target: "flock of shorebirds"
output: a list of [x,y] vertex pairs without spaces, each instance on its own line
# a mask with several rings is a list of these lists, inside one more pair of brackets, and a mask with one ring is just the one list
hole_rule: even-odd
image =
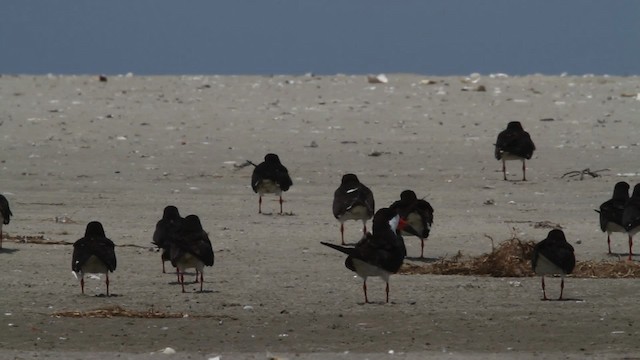
[[[428,238],[433,222],[434,209],[428,201],[418,198],[413,190],[405,190],[400,195],[400,199],[388,206],[375,211],[374,193],[354,175],[350,173],[343,176],[340,185],[334,193],[333,214],[340,223],[341,245],[324,242],[322,244],[346,254],[345,266],[362,277],[365,303],[369,302],[366,282],[368,277],[380,277],[386,282],[386,302],[389,302],[389,277],[400,269],[407,254],[403,236],[417,236],[421,242],[420,258],[424,258],[424,241]],[[194,269],[202,292],[204,266],[214,266],[214,251],[210,240],[197,215],[181,216],[177,207],[170,205],[165,207],[162,218],[157,222],[152,242],[161,250],[162,271],[166,273],[165,262],[170,261],[176,272],[180,284],[184,293],[184,277],[186,269]],[[101,222],[93,221],[87,225],[84,237],[75,242],[72,258],[72,269],[80,278],[81,290],[84,295],[84,274],[105,274],[106,294],[109,295],[109,273],[116,269],[115,245],[105,234]],[[619,182],[615,186],[612,198],[601,205],[598,211],[602,231],[607,233],[607,243],[611,254],[610,233],[619,232],[628,234],[629,248],[629,260],[632,260],[633,236],[640,231],[640,184],[635,185],[633,192],[629,197],[630,186],[625,182]],[[545,239],[535,245],[531,261],[533,271],[542,277],[543,300],[547,300],[544,275],[560,275],[562,279],[559,300],[563,297],[564,276],[571,273],[575,266],[574,248],[568,243],[562,230],[556,229],[550,231]],[[288,172],[276,154],[268,153],[261,164],[254,164],[250,187],[259,195],[258,212],[262,213],[262,197],[266,194],[274,194],[279,197],[280,213],[283,205],[282,193],[287,191],[293,184]],[[506,161],[517,160],[522,162],[522,181],[526,181],[526,160],[532,157],[535,146],[529,134],[522,127],[521,122],[513,121],[498,135],[495,146],[495,157],[502,162],[503,178],[507,180]],[[353,246],[346,246],[344,239],[344,223],[348,220],[363,221],[362,238]],[[8,224],[12,215],[7,199],[0,194],[0,249],[2,245],[2,224]],[[367,231],[367,222],[372,218],[372,232]]]

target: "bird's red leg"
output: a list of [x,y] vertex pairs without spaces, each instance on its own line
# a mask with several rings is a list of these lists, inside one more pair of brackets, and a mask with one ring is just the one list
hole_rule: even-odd
[[200,275],[200,292],[204,291],[203,290],[203,273],[201,270]]
[[560,295],[558,299],[558,300],[562,300],[563,296],[564,284],[564,276],[562,276],[561,281],[561,290]]
[[608,253],[611,254],[610,241],[610,235],[608,232],[607,237],[608,249]]
[[386,303],[389,303],[389,284],[387,281],[386,286]]
[[502,163],[503,179],[506,180],[507,180],[506,173],[506,163],[505,159],[502,159]]
[[182,293],[185,293],[184,282],[184,272],[180,272],[180,281],[182,289]]
[[259,213],[262,213],[261,209],[262,201],[262,196],[260,193],[259,198]]
[[108,272],[106,274],[106,293],[108,297],[109,295],[109,284],[110,284]]
[[345,245],[344,238],[344,223],[341,223],[340,229],[341,233],[341,237],[342,245]]
[[629,237],[629,256],[628,260],[632,260],[632,255],[633,255],[632,251],[632,247],[633,243],[632,235],[629,234],[628,239]]
[[527,181],[526,176],[526,163],[524,159],[522,162],[523,178],[522,180],[525,181]]
[[543,300],[548,300],[547,295],[546,297],[545,283],[544,278],[544,274],[542,277],[542,282],[543,296]]
[[367,291],[366,278],[363,282],[363,289],[365,297],[365,303],[369,303],[367,293]]
[[283,200],[281,194],[279,197],[280,210],[280,214],[284,213],[283,212]]
[[421,240],[421,254],[420,258],[424,258],[424,240],[423,238],[419,239]]

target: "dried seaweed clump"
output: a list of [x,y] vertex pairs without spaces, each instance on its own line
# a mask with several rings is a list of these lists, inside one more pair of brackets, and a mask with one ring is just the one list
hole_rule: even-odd
[[618,261],[578,261],[573,272],[573,277],[590,278],[640,278],[640,264],[630,261],[620,260]]
[[[514,237],[500,244],[498,248],[489,254],[484,254],[477,257],[464,257],[460,252],[455,256],[424,265],[404,264],[399,273],[408,275],[415,274],[460,275],[468,275],[502,277],[520,277],[533,276],[534,274],[531,268],[531,260],[534,245],[534,241],[523,241]],[[577,261],[576,266],[571,276],[579,278],[640,278],[640,264],[636,262],[620,260],[614,261],[590,261]]]
[[532,241],[522,241],[515,237],[501,243],[498,248],[488,254],[484,254],[477,257],[464,257],[460,252],[452,258],[445,258],[439,261],[422,266],[410,264],[404,264],[400,271],[400,274],[426,274],[449,275],[478,275],[498,277],[521,277],[533,275],[530,261],[535,243]]
[[51,245],[68,245],[73,243],[63,241],[53,241],[44,237],[43,235],[8,235],[7,233],[6,239],[18,243],[40,244]]
[[179,318],[188,317],[188,315],[181,313],[168,313],[155,310],[151,308],[145,311],[129,310],[117,305],[115,305],[88,311],[62,311],[53,313],[52,316],[59,317],[86,318],[108,318],[117,317],[140,318]]

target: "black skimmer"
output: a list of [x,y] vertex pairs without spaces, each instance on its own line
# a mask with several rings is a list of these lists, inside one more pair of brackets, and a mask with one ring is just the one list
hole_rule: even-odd
[[115,244],[106,237],[102,224],[96,221],[92,221],[87,225],[84,237],[78,240],[74,244],[74,249],[72,257],[72,270],[77,274],[79,274],[82,294],[84,294],[84,274],[106,274],[106,295],[109,296],[109,272],[113,272],[116,268]]
[[286,192],[293,185],[287,169],[280,161],[278,155],[270,153],[265,155],[264,162],[257,165],[250,162],[249,163],[255,166],[252,176],[251,185],[254,192],[259,194],[259,213],[262,213],[261,208],[263,195],[269,193],[273,193],[279,197],[280,209],[280,215],[283,212],[282,207],[283,201],[282,196],[282,192]]
[[[389,208],[396,209],[398,213],[417,233],[421,241],[421,253],[420,258],[424,258],[424,241],[428,238],[433,221],[434,210],[430,203],[423,199],[418,199],[414,191],[410,190],[404,190],[400,195],[400,199],[392,204]],[[407,232],[403,230],[403,234],[407,234]]]
[[170,205],[164,208],[162,219],[157,222],[152,242],[161,250],[162,272],[165,273],[165,262],[170,260],[170,256],[171,240],[175,235],[183,219],[180,215],[177,207]]
[[629,247],[629,255],[628,259],[631,260],[633,255],[632,250],[633,240],[633,236],[640,231],[640,184],[635,184],[632,194],[625,205],[622,219],[625,229],[628,233]]
[[0,196],[0,250],[2,247],[3,234],[2,229],[3,225],[6,225],[10,223],[10,217],[13,216],[13,215],[10,209],[8,201],[5,196],[1,195]]
[[543,300],[548,300],[546,295],[544,275],[561,275],[561,291],[558,300],[562,300],[564,285],[564,279],[565,275],[569,274],[573,271],[576,262],[574,253],[574,249],[566,240],[565,235],[562,230],[554,229],[549,232],[546,238],[535,245],[532,260],[532,268],[535,273],[542,276],[542,280]]
[[170,252],[172,265],[177,268],[180,275],[180,281],[183,293],[185,292],[184,285],[184,273],[186,269],[192,268],[196,269],[196,277],[199,272],[200,291],[203,292],[203,272],[204,266],[213,266],[214,262],[214,254],[211,242],[207,234],[203,229],[199,218],[195,215],[189,215],[183,220],[181,225],[176,233],[173,241],[171,241],[171,248]]
[[411,226],[402,220],[395,210],[387,208],[382,208],[376,212],[373,218],[373,233],[369,233],[353,247],[345,247],[321,241],[322,244],[349,255],[345,261],[345,266],[359,275],[363,280],[363,288],[366,304],[368,301],[366,280],[370,276],[379,276],[386,282],[386,302],[389,303],[389,275],[396,273],[400,268],[406,255],[406,247],[399,231],[405,229],[413,233]]
[[346,174],[342,176],[341,184],[336,190],[334,194],[333,207],[333,213],[336,219],[340,220],[340,228],[342,245],[344,245],[344,222],[348,220],[361,220],[363,223],[363,238],[367,232],[366,222],[373,217],[375,206],[373,193],[368,187],[361,183],[355,174]]
[[615,184],[612,198],[601,204],[600,209],[595,211],[599,213],[600,226],[602,231],[607,233],[608,254],[611,254],[610,239],[611,233],[616,232],[626,233],[623,221],[623,216],[625,205],[629,199],[629,191],[630,187],[628,183],[622,181]]
[[519,121],[513,121],[508,123],[507,127],[508,128],[499,133],[495,146],[495,156],[497,160],[502,160],[502,168],[504,180],[507,180],[506,171],[506,161],[511,160],[518,160],[522,161],[523,179],[521,180],[526,181],[526,160],[531,158],[533,153],[536,148],[528,132],[525,131]]

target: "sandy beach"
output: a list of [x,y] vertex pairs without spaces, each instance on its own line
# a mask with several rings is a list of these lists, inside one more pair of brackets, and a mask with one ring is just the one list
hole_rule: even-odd
[[[408,263],[423,264],[458,254],[475,256],[492,251],[491,237],[497,243],[512,237],[540,242],[550,229],[539,224],[561,225],[579,260],[625,261],[628,249],[626,234],[612,234],[612,255],[607,254],[606,235],[600,231],[596,208],[610,198],[615,182],[640,183],[639,147],[640,83],[637,77],[571,77],[487,75],[444,77],[387,73],[388,83],[369,84],[366,76],[111,76],[103,83],[95,76],[0,76],[1,193],[9,199],[14,216],[4,228],[5,238],[0,256],[0,357],[22,359],[159,359],[265,359],[383,359],[640,358],[640,282],[636,279],[567,278],[565,292],[568,301],[542,301],[539,277],[499,278],[476,276],[392,275],[389,305],[384,303],[384,282],[374,277],[368,281],[370,304],[363,304],[362,281],[344,266],[344,255],[319,244],[340,241],[339,223],[331,213],[332,196],[344,173],[353,172],[373,191],[378,208],[391,204],[405,188],[428,200],[435,209],[434,226],[425,247],[426,260],[419,260],[420,241],[407,237]],[[177,205],[183,215],[198,214],[215,250],[215,266],[205,269],[204,293],[192,281],[183,295],[174,273],[161,272],[160,254],[150,244],[155,225],[167,204]],[[71,243],[83,236],[87,222],[98,219],[117,246],[118,268],[110,277],[112,296],[105,297],[104,280],[88,279],[85,296],[71,271]],[[277,153],[293,179],[293,187],[283,195],[285,215],[279,215],[277,197],[266,195],[262,215],[258,213],[258,196],[250,189],[251,166],[240,166],[248,160],[259,163],[267,152]],[[493,156],[496,135],[512,120],[521,121],[538,148],[527,165],[527,182],[521,182],[520,162],[507,163],[509,182],[502,179],[501,164]],[[118,308],[137,313],[164,314],[164,318],[126,317],[71,317],[66,314]],[[350,244],[360,239],[361,222],[347,222],[345,236]],[[602,170],[597,177],[562,177],[567,171]],[[547,279],[549,296],[558,297],[560,279]],[[168,346],[177,352],[172,355],[162,353]]]

